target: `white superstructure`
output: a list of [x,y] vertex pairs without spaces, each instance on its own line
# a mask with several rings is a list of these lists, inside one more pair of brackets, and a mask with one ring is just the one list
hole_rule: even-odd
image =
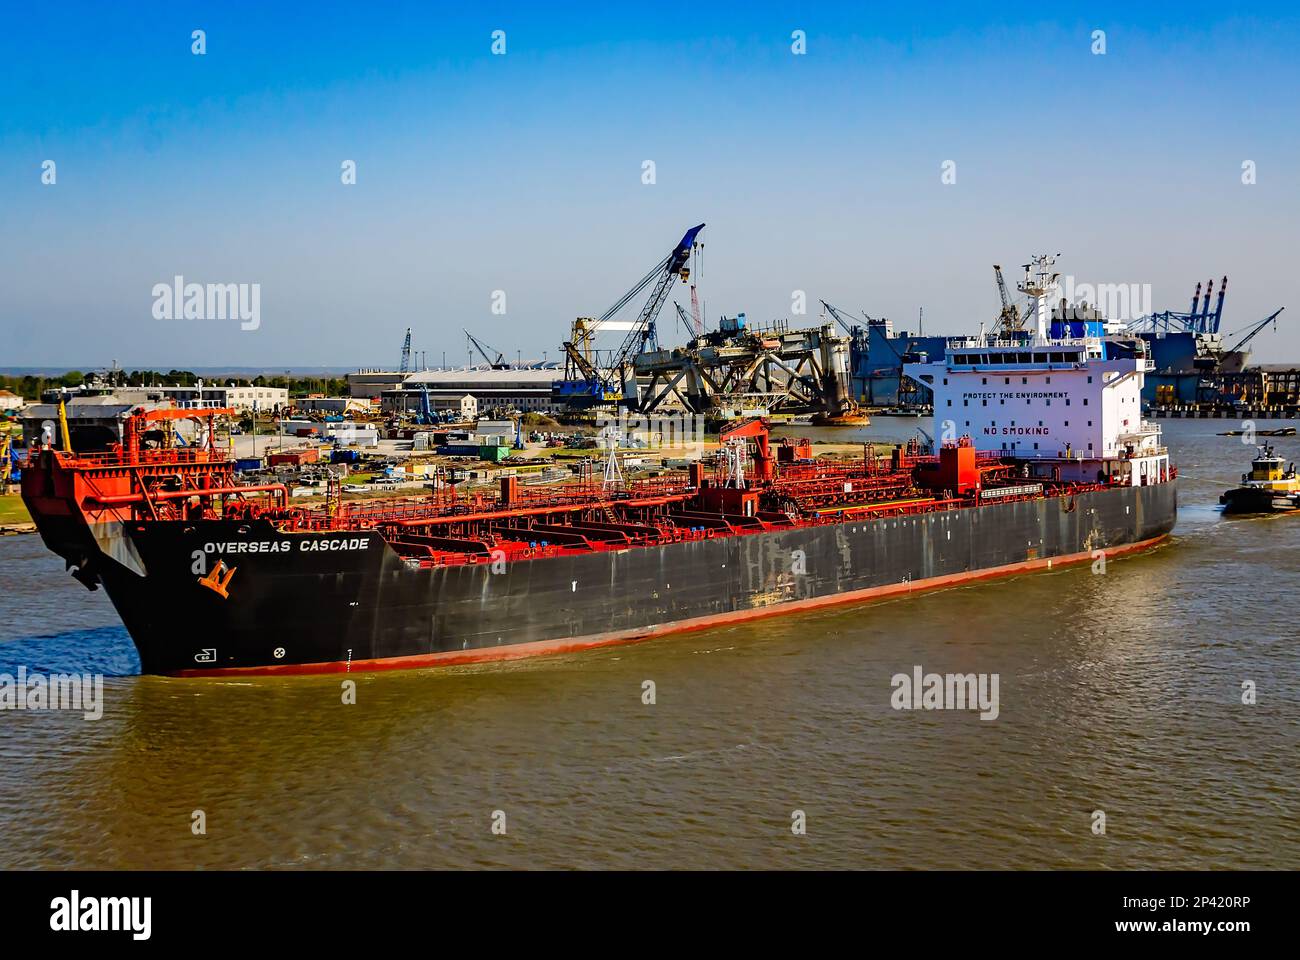
[[1107,337],[1052,338],[1037,336],[1007,340],[976,338],[951,340],[943,361],[904,364],[903,373],[933,391],[936,434],[946,439],[969,435],[977,448],[1028,461],[1029,475],[1079,481],[1112,479],[1138,486],[1170,479],[1168,451],[1162,445],[1159,426],[1142,419],[1141,394],[1145,373],[1154,368],[1141,341]]

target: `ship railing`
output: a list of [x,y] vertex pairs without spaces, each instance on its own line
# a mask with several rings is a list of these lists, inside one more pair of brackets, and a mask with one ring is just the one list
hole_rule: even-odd
[[1089,337],[1043,338],[1035,336],[1022,339],[1015,339],[969,336],[945,337],[946,345],[955,349],[1013,349],[1018,350],[1049,349],[1053,346],[1092,346],[1101,342],[1102,337]]
[[[928,514],[988,505],[976,498],[923,499],[856,504],[852,508],[831,513],[806,515],[790,521],[802,526],[836,525],[871,519],[922,516]],[[711,539],[716,537],[741,536],[771,528],[768,523],[757,523],[751,528],[734,528],[728,532],[713,528],[680,526],[662,529],[663,539],[638,541],[632,546],[651,546],[658,542]],[[1039,492],[1011,494],[997,500],[1001,503],[1038,500],[1047,497],[1068,497],[1111,488],[1112,484],[1099,482],[1083,483],[1046,481]],[[425,567],[483,564],[499,559],[499,555],[487,556],[429,549],[426,556],[415,550],[404,553],[404,559],[414,565]],[[553,543],[539,544],[524,546],[517,544],[501,545],[509,560],[550,558],[577,553],[573,546]],[[597,544],[594,549],[612,549],[612,544]],[[473,514],[466,514],[466,520],[474,520]]]
[[403,498],[344,502],[336,506],[316,506],[300,509],[295,518],[298,529],[339,529],[351,526],[367,526],[399,521],[445,521],[448,517],[472,520],[479,514],[507,510],[536,510],[550,508],[565,510],[586,506],[597,508],[602,504],[616,506],[623,501],[687,495],[692,489],[676,478],[652,478],[630,482],[607,490],[597,483],[523,492],[507,507],[495,497],[470,498],[463,495],[455,500],[439,497],[427,499]]
[[220,449],[196,448],[172,448],[161,450],[142,450],[133,456],[121,451],[101,451],[84,453],[56,451],[61,463],[87,467],[106,467],[210,463],[221,464],[229,462],[226,452]]

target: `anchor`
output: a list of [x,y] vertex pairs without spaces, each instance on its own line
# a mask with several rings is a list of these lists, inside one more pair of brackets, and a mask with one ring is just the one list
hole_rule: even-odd
[[223,560],[219,560],[208,575],[199,578],[198,583],[212,590],[224,598],[228,598],[228,587],[237,568],[228,568]]

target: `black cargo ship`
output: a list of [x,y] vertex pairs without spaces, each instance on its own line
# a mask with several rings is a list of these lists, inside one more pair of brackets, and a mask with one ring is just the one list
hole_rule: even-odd
[[1122,457],[1090,480],[1062,478],[1060,467],[979,450],[965,437],[932,454],[896,447],[890,457],[815,461],[801,444],[772,445],[760,419],[731,425],[714,469],[698,463],[679,475],[607,486],[597,480],[525,492],[508,476],[493,499],[447,496],[293,505],[280,485],[241,486],[224,452],[211,446],[172,449],[150,420],[195,415],[195,411],[136,411],[112,450],[79,454],[49,446],[34,453],[22,490],[42,537],[88,588],[104,586],[139,650],[144,672],[177,675],[359,671],[507,659],[635,641],[667,633],[1108,557],[1153,545],[1169,534],[1177,512],[1172,470],[1136,479]]
[[[946,342],[942,360],[905,363],[904,374],[933,395],[938,450],[895,447],[888,458],[815,459],[807,442],[771,444],[764,420],[737,421],[723,430],[715,459],[650,480],[619,482],[612,462],[606,478],[525,490],[505,475],[495,496],[458,496],[454,486],[424,498],[345,502],[334,489],[321,507],[293,504],[284,485],[237,483],[232,463],[213,441],[218,410],[135,409],[106,450],[73,452],[64,422],[60,443],[37,443],[23,475],[23,496],[43,538],[88,588],[104,586],[133,638],[146,672],[181,675],[372,670],[513,658],[634,641],[665,633],[1090,560],[1151,546],[1170,534],[1176,515],[1175,474],[1157,426],[1141,420],[1141,389],[1152,362],[1143,340],[1110,335],[1101,321],[1061,323],[1048,306],[1056,280],[1052,257],[1033,257],[1022,286],[1033,298],[1023,331]],[[172,420],[198,417],[205,443],[176,448]]]

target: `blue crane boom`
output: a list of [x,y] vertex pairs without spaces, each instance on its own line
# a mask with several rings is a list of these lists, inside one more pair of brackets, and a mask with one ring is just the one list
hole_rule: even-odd
[[404,343],[402,348],[399,372],[403,374],[410,372],[411,340],[412,331],[409,326],[406,330]]
[[[634,356],[648,345],[657,346],[656,320],[665,303],[672,280],[679,277],[685,282],[689,277],[691,257],[698,245],[698,236],[706,224],[700,224],[686,231],[680,242],[639,281],[596,320],[580,318],[574,322],[573,336],[562,345],[566,357],[565,378],[553,384],[553,395],[560,400],[585,406],[605,402],[613,393],[617,374]],[[601,364],[592,346],[593,336],[603,328],[629,331],[626,338],[607,364]],[[611,323],[612,318],[650,287],[650,294],[635,320],[629,323]]]
[[689,261],[696,244],[696,238],[706,225],[700,224],[689,229],[671,253],[666,257],[602,319],[607,319],[622,306],[634,298],[650,283],[654,283],[651,293],[610,366],[615,370],[647,347],[657,348],[656,320],[665,302],[669,288],[673,280],[679,277],[685,282],[689,277]]
[[1205,294],[1202,302],[1202,283],[1197,283],[1189,312],[1165,311],[1138,318],[1129,325],[1130,331],[1161,333],[1179,332],[1213,334],[1219,331],[1228,278],[1225,274],[1222,279],[1215,307],[1211,310],[1211,300],[1214,288],[1212,277],[1205,286]]

